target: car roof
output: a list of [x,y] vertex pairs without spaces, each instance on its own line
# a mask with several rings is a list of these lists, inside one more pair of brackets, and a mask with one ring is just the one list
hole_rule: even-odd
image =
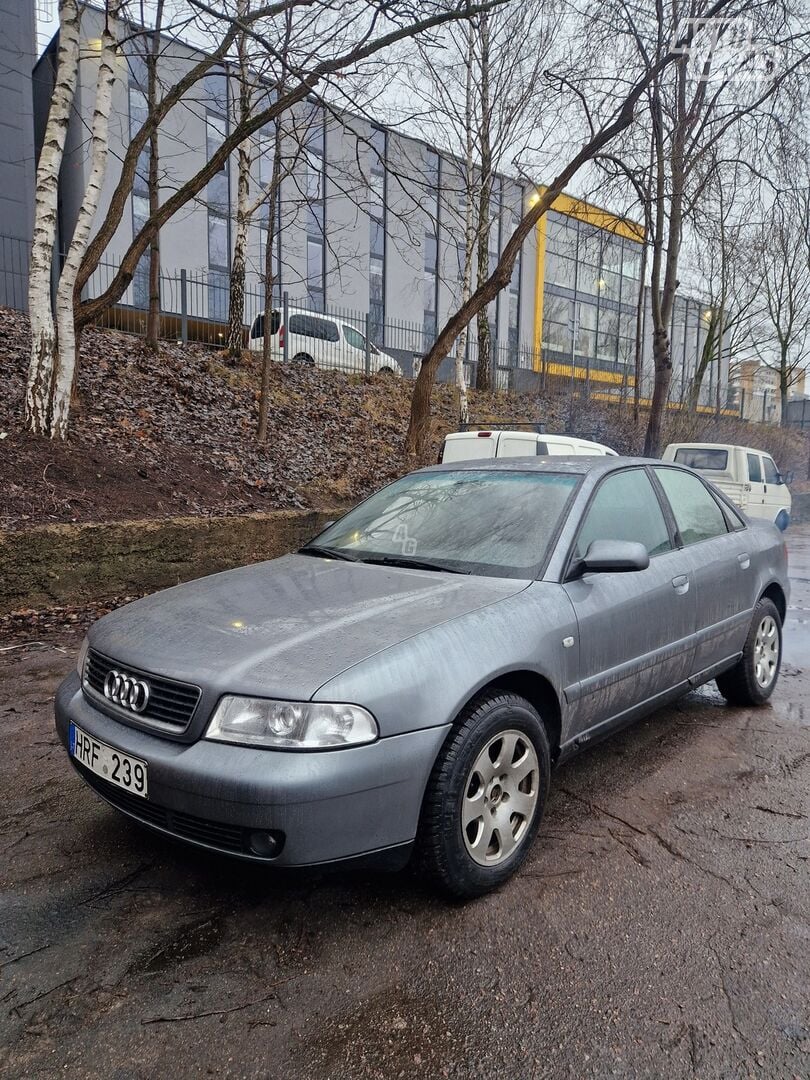
[[770,457],[770,452],[759,448],[747,446],[740,444],[710,443],[706,442],[683,442],[669,444],[669,448],[676,449],[700,449],[741,450],[746,453],[763,454]]
[[672,462],[662,462],[658,459],[640,457],[559,455],[547,457],[511,457],[476,459],[439,464],[429,466],[421,471],[426,472],[486,470],[484,471],[529,472],[601,475],[630,465],[641,466],[653,464],[677,468],[688,472],[694,471]]

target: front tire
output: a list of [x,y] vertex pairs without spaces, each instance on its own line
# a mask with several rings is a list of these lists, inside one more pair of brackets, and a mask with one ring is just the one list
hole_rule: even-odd
[[778,680],[782,649],[782,628],[780,615],[774,603],[769,598],[762,598],[757,604],[741,658],[733,668],[717,677],[716,682],[719,691],[730,704],[745,706],[758,706],[764,704],[771,696]]
[[418,840],[418,854],[423,870],[449,897],[465,900],[480,896],[500,886],[519,869],[527,855],[542,818],[550,777],[550,749],[546,730],[536,710],[522,697],[507,691],[492,690],[478,697],[464,709],[435,763],[424,800]]

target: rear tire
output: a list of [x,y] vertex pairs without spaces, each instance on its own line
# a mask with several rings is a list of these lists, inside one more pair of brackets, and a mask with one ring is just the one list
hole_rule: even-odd
[[551,756],[547,734],[539,714],[526,700],[513,693],[496,689],[483,694],[465,707],[437,759],[427,787],[417,842],[417,855],[423,871],[448,897],[465,900],[480,896],[500,886],[517,871],[526,858],[541,820],[549,785]]
[[303,353],[298,353],[293,358],[293,363],[309,366],[314,366],[314,359],[309,354]]
[[723,697],[731,704],[745,706],[758,706],[764,704],[770,697],[777,683],[781,664],[782,642],[782,627],[779,613],[774,603],[768,598],[762,598],[757,604],[741,658],[733,668],[717,677],[716,684]]

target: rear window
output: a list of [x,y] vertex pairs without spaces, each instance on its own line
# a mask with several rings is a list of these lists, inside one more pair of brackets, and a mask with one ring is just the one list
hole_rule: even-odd
[[[258,339],[264,337],[264,328],[265,318],[263,313],[258,315],[253,324],[250,335],[251,339]],[[270,332],[271,336],[275,335],[278,331],[281,321],[281,313],[277,310],[273,310],[271,314],[271,328]]]
[[679,448],[676,452],[674,460],[678,463],[698,470],[715,471],[723,471],[727,469],[728,463],[728,451],[723,449],[689,448]]
[[290,316],[289,327],[290,333],[321,340],[337,342],[339,338],[338,327],[334,322],[307,315],[298,314]]

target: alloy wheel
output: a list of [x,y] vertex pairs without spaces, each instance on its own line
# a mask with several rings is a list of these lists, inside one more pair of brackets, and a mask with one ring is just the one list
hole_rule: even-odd
[[498,865],[509,857],[522,842],[529,829],[538,805],[539,785],[539,768],[537,754],[529,738],[522,731],[506,730],[491,738],[478,755],[469,772],[462,797],[461,824],[466,850],[475,862],[484,866]]
[[754,672],[756,680],[760,687],[767,688],[773,682],[778,668],[780,647],[779,634],[776,622],[770,614],[762,619],[757,630],[754,646]]

